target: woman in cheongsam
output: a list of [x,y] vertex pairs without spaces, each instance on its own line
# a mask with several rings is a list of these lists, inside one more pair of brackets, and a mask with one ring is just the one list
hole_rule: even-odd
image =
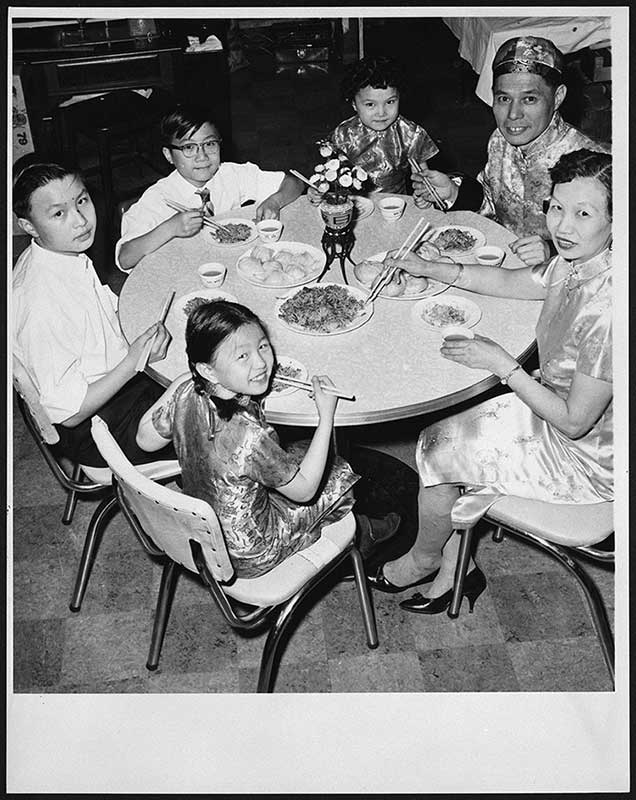
[[[433,425],[421,432],[416,455],[420,479],[418,538],[411,550],[399,559],[385,564],[374,578],[376,588],[394,592],[430,581],[425,597],[419,593],[400,604],[407,610],[429,614],[442,612],[450,606],[459,536],[452,536],[451,511],[463,487],[471,489],[469,502],[483,513],[501,495],[514,495],[562,504],[589,504],[613,500],[612,359],[612,156],[583,149],[562,156],[551,170],[552,194],[546,205],[546,221],[558,255],[546,265],[515,270],[425,261],[413,254],[398,263],[412,274],[427,276],[480,294],[527,299],[544,299],[536,329],[541,381],[534,380],[501,345],[483,337],[445,341],[441,348],[442,356],[471,368],[485,369],[499,376],[511,391]],[[463,590],[472,605],[487,584],[482,572],[470,562]]]

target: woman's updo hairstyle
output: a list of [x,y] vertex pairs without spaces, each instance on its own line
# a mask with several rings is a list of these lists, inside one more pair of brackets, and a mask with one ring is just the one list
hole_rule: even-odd
[[352,64],[345,73],[341,86],[342,97],[347,102],[351,102],[360,90],[368,86],[378,89],[395,87],[402,96],[405,86],[405,75],[402,66],[392,58],[380,56],[378,57],[366,57]]
[[213,300],[197,306],[189,315],[186,327],[186,352],[195,390],[198,394],[211,397],[222,419],[230,419],[239,406],[237,399],[225,399],[215,396],[213,385],[197,371],[196,364],[201,362],[213,364],[218,349],[224,340],[244,325],[255,324],[259,326],[265,331],[265,327],[259,318],[247,307],[236,303],[223,300]]
[[562,155],[549,172],[552,183],[552,192],[557,184],[568,183],[577,178],[595,178],[599,180],[606,192],[608,218],[612,220],[612,158],[610,154],[592,151],[588,149],[580,149],[575,151]]

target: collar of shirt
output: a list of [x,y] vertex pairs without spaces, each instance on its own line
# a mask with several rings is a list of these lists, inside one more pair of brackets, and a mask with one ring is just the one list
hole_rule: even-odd
[[542,155],[556,141],[562,137],[566,124],[559,113],[555,112],[549,124],[543,132],[535,139],[527,145],[517,148],[521,155],[527,159],[536,155]]
[[92,262],[85,253],[71,254],[61,253],[43,248],[33,240],[31,244],[33,264],[37,264],[37,269],[51,273],[69,283],[84,278],[87,274],[94,272]]
[[203,187],[196,187],[188,181],[175,169],[174,172],[169,176],[171,185],[169,189],[173,189],[176,196],[172,198],[191,208],[198,209],[201,204],[201,196],[196,192],[202,189],[207,188],[212,196],[212,189],[215,179],[219,172],[219,169],[206,183]]
[[612,251],[610,246],[600,253],[582,264],[577,265],[570,268],[571,279],[570,284],[572,288],[582,284],[593,278],[598,276],[612,268]]

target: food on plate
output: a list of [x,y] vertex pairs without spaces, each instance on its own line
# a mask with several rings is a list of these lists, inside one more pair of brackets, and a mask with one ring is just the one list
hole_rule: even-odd
[[452,304],[440,302],[437,302],[425,308],[421,315],[424,321],[433,326],[441,328],[452,325],[461,325],[465,323],[467,318],[465,311]]
[[290,325],[303,328],[309,331],[323,333],[330,333],[349,327],[364,310],[364,304],[343,286],[335,285],[320,285],[303,288],[281,304],[278,314],[280,318]]
[[430,242],[427,241],[420,244],[415,250],[416,254],[420,257],[426,260],[437,260],[441,254],[440,248]]
[[240,270],[244,277],[264,285],[277,286],[292,286],[307,280],[318,274],[322,262],[312,252],[304,250],[296,251],[283,249],[277,250],[259,245],[252,249],[250,255],[242,257],[239,262]]
[[302,379],[303,377],[303,370],[299,368],[295,367],[291,364],[284,364],[278,363],[275,368],[275,371],[273,376],[271,392],[280,392],[288,388],[288,385],[277,380],[278,377],[284,377]]
[[467,251],[474,247],[477,241],[476,237],[466,231],[459,228],[447,228],[439,233],[434,240],[436,246],[442,250]]
[[212,237],[222,244],[232,244],[247,241],[252,235],[253,227],[244,223],[223,223],[223,229],[214,228],[211,232]]
[[[380,290],[380,296],[391,297],[410,296],[420,294],[428,288],[428,280],[424,277],[413,276],[399,269],[388,284]],[[375,260],[359,262],[355,269],[355,275],[360,282],[371,288],[383,269],[383,263]]]

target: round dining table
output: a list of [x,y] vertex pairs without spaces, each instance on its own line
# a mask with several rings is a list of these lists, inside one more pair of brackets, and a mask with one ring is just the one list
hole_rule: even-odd
[[[328,375],[341,392],[355,396],[355,400],[339,400],[335,418],[335,426],[356,426],[394,421],[444,409],[479,395],[496,384],[499,378],[483,370],[472,370],[440,356],[441,331],[429,329],[411,312],[416,301],[380,297],[373,302],[373,313],[367,322],[354,330],[323,336],[294,332],[277,317],[277,304],[290,290],[251,284],[237,272],[237,259],[254,245],[219,246],[206,226],[192,238],[176,238],[142,259],[129,275],[119,297],[119,314],[123,332],[129,343],[158,319],[167,295],[174,290],[173,310],[179,307],[178,298],[204,289],[197,271],[204,262],[222,262],[228,271],[221,289],[256,312],[266,327],[277,356],[288,356],[302,363],[311,375]],[[519,268],[523,265],[506,246],[517,237],[506,229],[481,215],[465,211],[443,213],[434,209],[419,210],[410,196],[406,198],[406,209],[399,221],[385,222],[376,204],[372,213],[354,224],[355,243],[350,256],[355,263],[400,246],[421,216],[434,225],[465,225],[483,232],[488,244],[502,247],[506,253],[502,268]],[[501,344],[522,363],[534,349],[535,326],[541,307],[541,301],[505,299],[478,295],[451,287],[437,297],[441,300],[452,295],[470,298],[482,313],[472,330]],[[325,225],[317,208],[304,195],[281,211],[282,240],[302,243],[319,248]],[[296,426],[315,426],[318,420],[314,402],[304,390],[285,394],[271,393],[265,400],[264,410],[269,423]],[[172,336],[166,359],[148,365],[146,372],[165,386],[188,370],[185,343],[185,315],[171,312],[165,322]],[[321,282],[343,283],[340,265],[336,259]],[[225,217],[253,219],[254,205],[232,211]],[[354,275],[351,263],[346,268],[349,285],[361,288]]]

